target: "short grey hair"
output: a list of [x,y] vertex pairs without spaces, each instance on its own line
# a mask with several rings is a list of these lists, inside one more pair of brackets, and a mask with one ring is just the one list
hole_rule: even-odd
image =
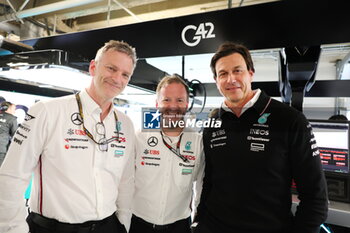
[[104,46],[100,48],[97,52],[94,60],[97,62],[99,61],[102,55],[103,54],[109,50],[111,49],[119,52],[124,53],[129,56],[132,60],[135,69],[137,61],[137,57],[135,48],[131,46],[127,43],[123,41],[110,40],[109,42],[106,42]]

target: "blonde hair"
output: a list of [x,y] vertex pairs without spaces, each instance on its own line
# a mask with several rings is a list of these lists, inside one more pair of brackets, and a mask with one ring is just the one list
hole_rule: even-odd
[[187,95],[187,101],[189,101],[189,97],[190,93],[189,92],[189,88],[185,81],[179,76],[175,74],[172,75],[168,75],[162,78],[158,84],[156,90],[156,94],[158,99],[161,88],[172,83],[178,83],[182,84],[185,88]]

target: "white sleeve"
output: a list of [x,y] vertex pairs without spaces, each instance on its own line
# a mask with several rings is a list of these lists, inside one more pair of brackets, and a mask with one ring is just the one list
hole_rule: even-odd
[[0,169],[0,233],[28,233],[28,227],[25,220],[27,216],[27,211],[25,207],[24,193],[30,181],[32,174],[38,163],[39,158],[44,146],[47,135],[47,116],[44,105],[42,103],[38,103],[29,110],[24,122],[20,125],[15,134],[7,154],[5,160]]
[[196,213],[196,209],[198,206],[200,201],[203,183],[205,163],[205,160],[203,146],[203,142],[204,141],[200,140],[200,147],[198,159],[197,169],[195,178],[194,191],[194,195],[193,199],[194,204],[193,208],[195,214]]
[[130,132],[130,140],[128,137],[128,147],[130,147],[130,154],[128,155],[128,159],[125,166],[120,182],[118,190],[117,209],[117,215],[119,220],[125,227],[128,232],[131,223],[132,207],[132,203],[134,191],[135,183],[134,185],[135,165],[135,153],[134,155],[135,149],[134,150],[135,142],[135,133],[131,122],[130,121],[131,127]]

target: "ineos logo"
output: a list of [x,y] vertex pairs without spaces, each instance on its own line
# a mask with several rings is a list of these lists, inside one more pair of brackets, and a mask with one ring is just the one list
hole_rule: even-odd
[[[202,39],[215,38],[215,34],[213,34],[214,28],[214,24],[210,22],[205,22],[207,23],[202,23],[197,27],[194,25],[187,25],[182,31],[181,35],[183,42],[188,46],[193,47],[197,45],[198,45],[201,40]],[[193,30],[195,31],[195,35],[193,37],[192,41],[188,41],[186,38],[186,34],[188,31],[189,30]]]
[[267,135],[265,136],[269,135],[269,131],[268,130],[254,129],[250,129],[250,134],[255,135]]

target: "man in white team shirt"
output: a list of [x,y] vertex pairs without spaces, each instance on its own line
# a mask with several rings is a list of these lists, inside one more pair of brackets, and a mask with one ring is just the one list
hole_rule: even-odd
[[[113,103],[114,97],[121,93],[128,83],[136,64],[136,53],[134,48],[124,42],[116,41],[110,41],[97,51],[95,59],[90,62],[89,71],[92,77],[91,85],[77,94],[36,103],[28,112],[24,121],[15,134],[6,158],[0,170],[0,233],[28,233],[28,224],[30,232],[41,233],[81,233],[85,232],[102,233],[115,233],[126,232],[131,216],[131,200],[134,188],[134,131],[132,122],[126,115],[114,108]],[[34,171],[33,189],[31,194],[30,205],[31,212],[27,218],[23,194]]]
[[198,197],[201,190],[204,166],[203,146],[200,134],[177,126],[177,122],[182,120],[188,106],[189,93],[188,86],[180,77],[174,75],[164,77],[159,83],[156,91],[157,95],[156,106],[161,111],[161,131],[143,132],[136,133],[136,154],[135,191],[133,202],[133,215],[130,229],[130,233],[151,233],[155,232],[170,233],[189,233],[190,229],[191,201],[195,201],[194,206],[197,206],[198,198],[194,198],[193,187],[195,181],[196,192]]

